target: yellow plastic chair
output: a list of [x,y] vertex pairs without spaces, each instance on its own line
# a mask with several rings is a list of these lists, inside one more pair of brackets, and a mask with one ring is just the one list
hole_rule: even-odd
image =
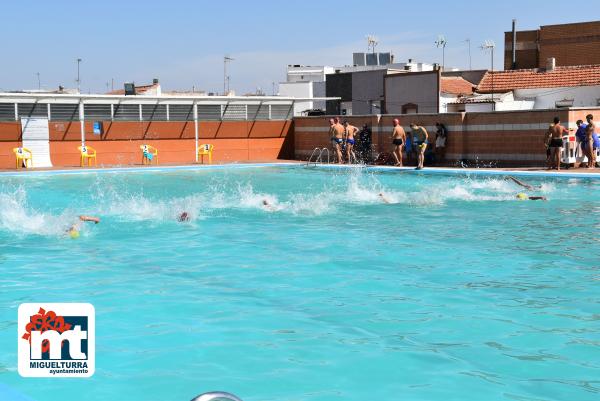
[[15,153],[16,161],[16,167],[17,169],[21,168],[24,162],[26,168],[33,168],[33,157],[32,153],[29,149],[22,147],[13,148],[13,152]]
[[215,147],[211,144],[203,144],[199,146],[198,151],[198,155],[201,159],[201,163],[204,164],[204,155],[208,155],[209,164],[212,164],[212,155],[214,148]]
[[87,160],[87,166],[91,166],[92,159],[95,165],[93,166],[97,166],[97,162],[96,158],[97,154],[96,150],[89,146],[85,145],[83,146],[79,146],[78,149],[79,150],[81,155],[80,162],[82,168]]
[[[144,144],[139,146],[142,152],[142,164],[151,164],[154,159],[158,165],[158,149],[150,145]],[[150,155],[150,157],[147,156]]]

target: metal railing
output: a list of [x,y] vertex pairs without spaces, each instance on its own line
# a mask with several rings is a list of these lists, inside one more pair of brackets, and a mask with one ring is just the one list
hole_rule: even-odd
[[[323,157],[325,152],[326,152],[327,158],[327,164],[330,164],[330,153],[328,148],[322,148],[316,147],[311,154],[307,161],[307,167],[311,165],[311,163],[314,163],[315,167],[317,164],[323,163]],[[312,160],[314,156],[316,156],[316,158],[313,162]]]
[[215,391],[213,392],[209,392],[201,394],[193,398],[191,401],[240,401],[242,400],[233,394],[227,392],[219,391]]

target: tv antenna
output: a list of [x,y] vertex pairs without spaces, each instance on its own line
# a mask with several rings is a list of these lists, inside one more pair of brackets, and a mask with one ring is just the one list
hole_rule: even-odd
[[[480,47],[482,51],[487,52],[485,51],[490,51],[491,55],[491,88],[492,88],[491,92],[492,102],[494,102],[494,72],[493,74],[494,68],[494,50],[496,46],[494,41],[490,40],[486,40]],[[493,103],[494,107],[495,109],[495,103]]]
[[445,35],[440,35],[439,34],[438,39],[435,43],[436,47],[439,48],[441,47],[442,49],[442,70],[446,69],[445,68],[445,48],[447,44],[447,42],[444,36]]
[[368,47],[368,51],[375,53],[376,46],[378,45],[378,38],[373,35],[368,35],[367,37]]
[[223,91],[225,96],[229,93],[230,89],[230,77],[227,72],[227,67],[229,63],[235,59],[226,55],[224,57],[224,89]]

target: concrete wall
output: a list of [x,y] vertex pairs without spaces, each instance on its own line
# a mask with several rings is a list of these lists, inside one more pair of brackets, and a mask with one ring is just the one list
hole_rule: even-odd
[[[352,102],[352,85],[353,73],[337,73],[335,74],[328,74],[326,81],[326,93],[327,97],[340,97],[342,102]],[[326,110],[328,114],[341,114],[340,105],[338,101],[327,101]]]
[[[373,129],[373,150],[376,155],[381,152],[388,152],[392,150],[390,138],[393,118],[399,118],[406,131],[410,131],[408,125],[413,121],[426,127],[430,132],[432,141],[435,136],[435,122],[443,122],[449,130],[445,164],[456,165],[465,160],[472,164],[481,165],[514,166],[543,166],[546,158],[546,151],[544,141],[549,124],[556,115],[567,127],[574,128],[576,119],[582,119],[589,113],[600,115],[600,108],[593,109],[570,109],[500,112],[449,113],[439,114],[395,115],[349,117],[348,120],[354,125],[368,124]],[[315,147],[331,147],[329,138],[327,117],[303,117],[295,120],[295,131],[294,135],[296,159],[305,160]]]
[[397,74],[387,75],[384,80],[385,96],[385,113],[390,114],[402,114],[404,105],[411,104],[416,104],[418,107],[418,113],[439,113],[438,103],[440,95],[439,80],[439,71],[431,71],[429,72],[424,72],[405,74]]
[[562,87],[546,88],[522,89],[514,90],[515,98],[520,99],[524,98],[535,99],[534,109],[550,109],[556,107],[556,102],[568,99],[574,99],[572,107],[596,107],[600,98],[600,86],[581,86],[579,87]]
[[[98,151],[98,165],[125,165],[141,163],[141,152],[138,145],[149,144],[159,149],[159,163],[194,163],[195,157],[194,122],[119,122],[103,121],[104,133],[100,135],[93,135],[93,122],[85,122],[86,143]],[[199,126],[199,143],[210,143],[215,146],[213,162],[262,161],[293,157],[293,122],[289,121],[225,121],[200,121]],[[51,160],[55,166],[75,166],[79,165],[80,126],[78,121],[68,122],[51,121],[49,124]],[[11,148],[21,146],[21,128],[19,122],[0,122],[0,168],[14,168],[15,159]]]
[[[308,98],[314,97],[313,86],[313,82],[284,82],[279,84],[279,95],[285,97]],[[295,102],[293,116],[300,116],[303,111],[309,110],[314,108],[314,102]]]
[[354,73],[352,79],[352,114],[357,115],[374,114],[384,112],[381,107],[384,100],[384,78],[388,72],[387,70],[374,70]]

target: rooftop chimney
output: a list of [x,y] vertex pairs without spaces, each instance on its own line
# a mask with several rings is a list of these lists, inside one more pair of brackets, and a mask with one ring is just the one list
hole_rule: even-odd
[[516,57],[516,19],[513,19],[512,22],[512,62],[511,67],[513,70],[517,68]]
[[556,59],[553,57],[547,59],[546,70],[547,72],[551,72],[555,70],[556,66]]

